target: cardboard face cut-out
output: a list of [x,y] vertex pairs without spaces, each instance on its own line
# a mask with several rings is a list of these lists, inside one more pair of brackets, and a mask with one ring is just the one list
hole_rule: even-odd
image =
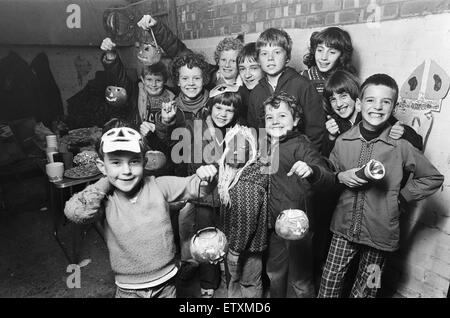
[[442,101],[446,96],[450,86],[450,78],[446,72],[433,60],[426,60],[417,67],[405,81],[400,90],[400,97],[399,102],[394,111],[394,116],[398,119],[416,130],[417,133],[422,136],[424,149],[431,130],[433,121],[433,112],[440,112]]

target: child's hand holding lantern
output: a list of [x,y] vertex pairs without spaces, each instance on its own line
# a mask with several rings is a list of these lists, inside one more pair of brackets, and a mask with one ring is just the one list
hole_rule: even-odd
[[215,165],[202,165],[204,166],[200,166],[196,171],[197,176],[203,181],[203,180],[209,182],[213,181],[213,180],[216,175],[218,170],[217,169]]
[[154,18],[149,15],[144,15],[137,23],[138,26],[145,30],[147,30],[151,27],[155,25],[157,22]]
[[115,49],[116,45],[109,37],[108,37],[104,39],[101,44],[100,49],[106,53],[106,59],[110,61],[115,59],[116,57]]
[[100,45],[101,50],[106,51],[113,51],[116,46],[116,44],[108,37],[102,41],[101,46]]

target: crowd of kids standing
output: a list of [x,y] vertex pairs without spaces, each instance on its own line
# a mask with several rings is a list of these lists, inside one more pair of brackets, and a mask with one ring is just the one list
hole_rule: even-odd
[[[411,201],[421,200],[434,193],[443,183],[443,177],[422,153],[422,139],[412,128],[397,121],[392,115],[399,91],[396,81],[387,74],[375,74],[360,82],[352,65],[353,46],[349,33],[336,26],[312,34],[304,64],[309,68],[300,74],[289,65],[293,43],[286,31],[273,28],[263,31],[255,42],[243,44],[243,38],[224,38],[217,46],[214,56],[215,65],[209,64],[203,56],[186,47],[165,25],[146,14],[137,25],[153,37],[149,47],[159,45],[172,60],[170,73],[162,61],[143,66],[137,83],[129,78],[113,41],[107,37],[101,44],[103,65],[114,86],[126,88],[125,117],[111,119],[103,129],[104,133],[98,145],[98,167],[105,177],[75,195],[66,203],[65,214],[70,220],[80,223],[102,221],[112,269],[115,274],[116,297],[177,297],[177,280],[196,273],[200,279],[201,297],[211,298],[223,279],[227,287],[228,297],[241,298],[268,297],[375,297],[380,287],[369,283],[369,266],[378,266],[382,274],[387,256],[399,248],[400,211]],[[218,227],[226,236],[229,248],[223,258],[209,263],[193,261],[189,248],[190,239],[195,232],[206,227]],[[310,223],[308,234],[298,240],[287,240],[277,234],[274,223],[281,212],[290,209],[305,210]],[[356,171],[374,158],[384,165],[385,175],[382,180],[374,181],[357,176]],[[168,161],[158,175],[145,173],[146,153],[150,149],[164,153]],[[353,259],[358,263],[352,276],[346,275]],[[166,86],[170,77],[175,87]]]

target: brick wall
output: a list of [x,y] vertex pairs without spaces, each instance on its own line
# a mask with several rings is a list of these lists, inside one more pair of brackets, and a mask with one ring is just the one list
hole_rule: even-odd
[[178,33],[181,39],[195,39],[208,37],[221,36],[240,33],[258,33],[270,27],[285,28],[308,28],[382,21],[440,13],[450,11],[450,1],[446,0],[257,0],[243,0],[239,1],[227,0],[176,0],[177,24]]

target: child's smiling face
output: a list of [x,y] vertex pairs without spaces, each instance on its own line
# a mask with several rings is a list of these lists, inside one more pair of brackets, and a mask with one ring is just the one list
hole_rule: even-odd
[[187,65],[185,65],[179,68],[179,78],[178,85],[182,93],[186,96],[191,99],[195,99],[202,92],[203,88],[203,75],[202,70],[198,67],[195,66],[189,69]]
[[390,87],[383,85],[377,85],[371,84],[366,87],[363,94],[362,99],[357,101],[357,109],[361,111],[362,119],[364,128],[371,131],[375,131],[383,127],[390,117],[394,107],[395,91]]
[[217,127],[221,128],[224,127],[229,124],[233,120],[235,113],[235,111],[234,106],[226,105],[217,103],[212,106],[211,113],[211,117]]
[[135,153],[128,151],[116,151],[109,153],[105,153],[103,162],[102,160],[97,161],[97,165],[100,171],[105,175],[106,175],[110,183],[118,190],[126,194],[130,194],[134,192],[142,179],[144,174],[145,159],[142,153]]
[[162,75],[148,74],[144,76],[146,77],[141,78],[144,85],[144,87],[147,93],[151,96],[159,96],[162,92],[164,88],[164,79]]
[[251,90],[258,84],[260,79],[264,76],[264,74],[259,63],[252,59],[246,58],[243,62],[239,64],[239,73],[243,82],[248,89]]
[[266,131],[270,136],[275,137],[280,137],[286,135],[290,131],[298,124],[299,120],[298,117],[294,119],[292,111],[285,101],[281,101],[278,108],[273,108],[270,104],[265,106],[265,125]]
[[347,119],[354,113],[355,109],[355,105],[356,101],[352,99],[349,93],[345,92],[339,93],[333,92],[333,95],[329,98],[330,104],[334,112],[339,116],[344,119]]
[[227,81],[228,80],[233,80],[233,81],[237,78],[238,74],[237,63],[237,56],[239,52],[236,50],[226,50],[221,52],[218,63],[219,69],[221,73]]
[[342,54],[342,52],[334,48],[329,47],[324,44],[325,43],[320,43],[317,47],[315,51],[315,61],[317,66],[320,71],[321,72],[325,73],[335,68],[339,59]]

